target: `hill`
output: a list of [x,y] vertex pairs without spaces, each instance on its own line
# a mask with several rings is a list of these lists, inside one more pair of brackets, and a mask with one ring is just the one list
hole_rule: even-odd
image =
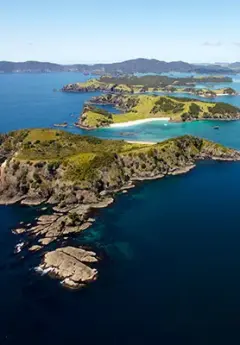
[[125,76],[117,77],[103,76],[98,79],[90,79],[85,82],[73,83],[65,85],[62,89],[63,92],[87,92],[104,91],[118,93],[133,93],[156,92],[167,91],[163,88],[170,87],[175,90],[177,86],[194,86],[198,83],[205,84],[210,83],[228,83],[232,82],[232,78],[223,76],[187,77],[177,78],[165,76],[155,75],[147,75],[139,77],[135,76],[123,75]]
[[115,193],[124,189],[134,187],[133,181],[161,178],[167,175],[174,175],[187,172],[193,168],[197,160],[210,159],[231,161],[240,160],[240,153],[236,151],[203,139],[190,136],[185,136],[165,141],[154,145],[136,144],[130,144],[123,141],[106,140],[71,134],[66,132],[46,129],[35,129],[18,131],[0,136],[0,155],[3,162],[0,167],[0,202],[4,204],[17,202],[34,205],[44,202],[55,205],[51,215],[48,210],[32,223],[13,231],[17,234],[26,234],[30,240],[26,244],[30,251],[44,250],[43,260],[38,270],[44,271],[60,280],[64,286],[71,288],[79,288],[97,279],[97,270],[90,265],[98,261],[96,254],[80,248],[64,247],[62,241],[83,231],[92,225],[91,209],[105,207],[113,202],[113,197]]
[[200,66],[180,61],[167,62],[154,59],[137,58],[137,59],[129,60],[121,62],[105,64],[104,63],[91,65],[85,64],[77,64],[65,65],[47,62],[30,61],[22,62],[0,61],[0,73],[42,73],[75,71],[102,74],[117,74],[119,73],[124,74],[145,73],[156,73],[179,72],[220,73],[234,73],[234,70],[227,68],[222,68],[216,65]]
[[[80,115],[79,121],[76,125],[80,126],[81,128],[90,129],[101,127],[115,126],[117,124],[125,123],[132,121],[162,119],[168,119],[172,121],[190,121],[202,119],[223,119],[228,120],[240,118],[240,109],[229,104],[221,103],[205,102],[188,98],[183,98],[149,95],[128,95],[106,94],[105,95],[94,97],[91,101],[91,105],[86,105],[81,116]],[[122,114],[112,114],[102,109],[92,105],[98,105],[99,104],[110,104],[122,110]]]
[[88,189],[90,194],[84,194],[85,203],[89,202],[90,195],[95,194],[94,202],[101,198],[101,192],[114,190],[123,187],[129,180],[165,174],[179,167],[183,167],[194,159],[203,158],[207,153],[207,158],[213,148],[215,155],[223,158],[227,154],[235,154],[235,150],[226,150],[222,145],[210,143],[206,140],[187,136],[169,140],[154,145],[134,144],[116,140],[104,140],[92,137],[77,135],[63,131],[46,129],[35,129],[31,130],[22,130],[1,135],[0,140],[1,167],[0,182],[1,199],[17,199],[22,200],[28,198],[29,200],[48,199],[54,195],[55,204],[74,196],[75,201],[83,196],[81,190]]

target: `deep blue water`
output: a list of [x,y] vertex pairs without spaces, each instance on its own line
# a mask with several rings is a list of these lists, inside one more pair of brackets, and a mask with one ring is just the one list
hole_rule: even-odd
[[[30,222],[40,213],[39,209],[18,206],[0,207],[0,273],[1,277],[0,294],[0,344],[63,344],[70,343],[93,344],[185,344],[204,345],[239,344],[240,296],[240,216],[239,212],[240,190],[240,163],[224,163],[204,162],[188,174],[140,184],[127,194],[118,195],[112,206],[97,213],[97,220],[93,227],[74,240],[74,244],[88,244],[104,257],[99,266],[99,280],[80,292],[73,292],[63,289],[58,282],[36,274],[33,269],[40,261],[39,254],[13,254],[14,245],[22,238],[13,235],[10,230],[19,225],[20,221]],[[64,83],[77,81],[84,77],[78,74],[64,74],[28,75],[0,75],[0,128],[2,132],[23,127],[42,127],[66,120],[73,113],[77,115],[89,95],[63,94],[59,92],[52,92],[52,88],[60,88]],[[167,126],[154,124],[126,129],[136,133],[135,138],[160,140],[187,132],[204,136],[240,149],[240,122],[221,123],[219,132],[212,129],[212,122],[199,122],[192,124],[173,124]],[[105,137],[122,137],[117,130],[102,130],[92,132]]]

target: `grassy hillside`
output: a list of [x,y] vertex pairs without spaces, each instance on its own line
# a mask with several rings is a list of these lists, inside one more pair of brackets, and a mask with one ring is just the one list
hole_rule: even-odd
[[237,108],[228,104],[207,102],[185,98],[179,98],[163,96],[145,95],[103,95],[92,99],[92,103],[105,104],[112,104],[124,110],[122,114],[99,114],[99,110],[88,106],[84,108],[83,113],[79,121],[79,125],[85,128],[90,128],[105,127],[111,124],[150,118],[154,118],[169,117],[171,121],[188,121],[202,119],[232,119],[239,118],[240,110]]
[[179,78],[170,77],[166,76],[152,75],[146,75],[141,77],[133,76],[113,77],[109,76],[103,76],[99,79],[95,79],[89,80],[83,83],[76,83],[65,85],[62,89],[62,91],[69,92],[90,92],[99,90],[100,91],[109,91],[117,93],[136,93],[150,91],[148,92],[159,91],[163,91],[165,87],[172,86],[170,87],[183,86],[195,86],[198,82],[205,83],[213,82],[215,83],[232,82],[232,79],[228,77],[213,76],[209,76],[198,78],[191,77]]
[[213,158],[229,160],[239,159],[239,154],[235,151],[205,140],[189,136],[168,140],[154,145],[134,144],[113,140],[102,140],[98,138],[76,135],[62,131],[43,129],[37,129],[13,132],[1,138],[0,155],[5,163],[1,166],[0,183],[0,196],[3,203],[21,200],[25,198],[39,202],[51,198],[51,202],[59,203],[79,202],[92,203],[101,199],[101,192],[109,192],[123,188],[130,181],[137,179],[155,178],[160,175],[170,174],[179,169],[184,169],[198,159]]

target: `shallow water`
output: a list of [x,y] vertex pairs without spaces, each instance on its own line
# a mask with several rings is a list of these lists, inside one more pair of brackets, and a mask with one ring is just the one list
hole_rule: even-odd
[[[216,140],[235,147],[235,141],[239,140],[233,133],[238,133],[239,129],[239,122],[219,122],[221,123],[203,121],[188,123],[170,123],[166,124],[159,122],[150,123],[126,128],[108,129],[101,129],[90,131],[84,131],[73,126],[77,120],[85,102],[98,93],[89,93],[81,94],[54,92],[53,89],[59,89],[67,83],[81,81],[91,78],[90,76],[85,76],[79,73],[53,73],[51,74],[10,74],[0,75],[0,131],[5,132],[21,128],[52,127],[54,123],[60,123],[67,121],[69,126],[66,130],[76,133],[98,136],[104,138],[112,138],[133,140],[152,141],[157,142],[168,138],[185,134],[192,134],[202,136],[212,140]],[[217,97],[217,101],[222,101],[227,102],[240,107],[240,96],[233,97],[229,96]],[[240,77],[235,76],[236,82],[232,86],[240,85]],[[220,131],[216,131],[211,128],[216,125],[220,126]],[[114,108],[110,106],[103,107],[110,112]]]

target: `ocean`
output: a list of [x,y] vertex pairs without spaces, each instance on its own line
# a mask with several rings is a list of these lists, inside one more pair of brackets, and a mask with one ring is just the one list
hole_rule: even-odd
[[[187,174],[139,184],[127,194],[117,195],[113,205],[96,213],[95,225],[73,240],[73,245],[85,245],[96,250],[102,259],[99,265],[99,279],[81,291],[70,291],[63,288],[58,281],[38,275],[33,269],[41,260],[38,254],[23,252],[14,255],[14,247],[22,238],[12,234],[11,229],[19,225],[20,221],[31,222],[41,213],[40,207],[10,206],[0,206],[0,272],[1,276],[0,295],[0,344],[22,345],[55,343],[106,344],[188,344],[200,345],[239,344],[240,296],[240,249],[239,212],[240,186],[239,181],[240,163],[201,162],[194,170]],[[78,115],[84,103],[93,94],[66,94],[52,91],[66,83],[83,80],[88,77],[76,73],[21,75],[0,75],[0,131],[4,132],[20,128],[51,127],[53,123],[67,121],[71,124]],[[215,121],[187,123],[188,124],[147,124],[122,130],[118,129],[98,130],[90,133],[104,138],[134,138],[138,140],[160,141],[166,138],[188,133],[201,136],[240,149],[240,122],[219,122],[220,130],[214,130]],[[232,101],[240,105],[240,97],[236,96]],[[74,127],[68,129],[78,133],[84,132]],[[232,96],[226,99],[231,103]]]

